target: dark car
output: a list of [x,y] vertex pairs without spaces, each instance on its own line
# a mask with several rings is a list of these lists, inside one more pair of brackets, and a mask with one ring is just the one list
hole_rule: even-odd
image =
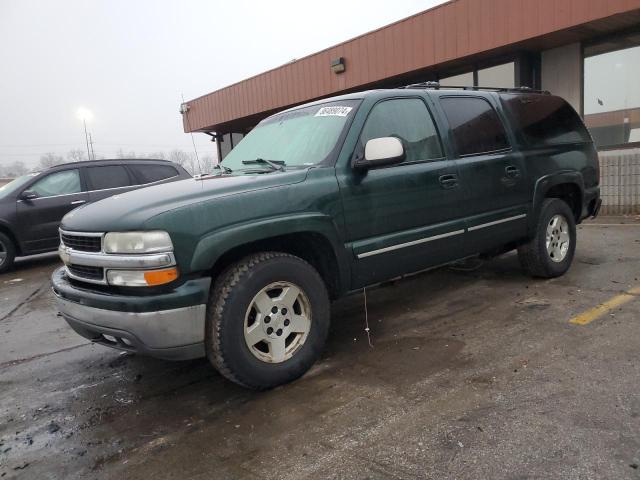
[[491,257],[517,248],[523,269],[533,277],[550,278],[564,274],[571,265],[577,241],[576,224],[597,213],[600,204],[598,156],[592,140],[576,111],[559,96],[517,89],[493,91],[452,89],[420,84],[411,88],[354,93],[299,106],[263,120],[225,157],[217,175],[136,191],[78,209],[62,219],[60,255],[65,265],[53,273],[52,281],[60,312],[77,333],[106,346],[167,358],[207,357],[225,377],[249,388],[265,389],[300,377],[320,355],[328,333],[331,300],[388,280],[478,255]]
[[58,227],[63,216],[78,206],[131,190],[161,183],[190,178],[189,174],[184,168],[171,162],[162,160],[100,160],[69,163],[50,168],[42,172],[26,175],[18,178],[0,188],[0,273],[11,267],[15,257],[54,251],[58,248],[59,240]]

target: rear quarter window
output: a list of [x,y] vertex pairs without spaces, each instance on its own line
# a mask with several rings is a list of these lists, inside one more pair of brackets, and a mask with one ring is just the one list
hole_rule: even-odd
[[518,94],[510,95],[501,95],[502,102],[513,124],[513,128],[529,146],[538,147],[566,143],[580,143],[591,142],[591,138],[578,114],[565,100],[557,96],[545,95],[524,95]]

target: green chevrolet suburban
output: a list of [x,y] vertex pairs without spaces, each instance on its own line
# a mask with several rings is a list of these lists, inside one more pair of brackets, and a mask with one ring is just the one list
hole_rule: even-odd
[[326,99],[289,109],[261,121],[228,155],[213,174],[125,193],[75,209],[64,217],[60,230],[62,267],[53,273],[52,282],[60,313],[77,333],[102,345],[168,359],[207,357],[224,377],[249,388],[264,389],[288,382],[304,374],[321,354],[329,328],[331,300],[390,279],[478,255],[494,256],[517,248],[523,269],[535,277],[552,278],[568,271],[576,248],[576,224],[599,211],[599,165],[594,145],[578,114],[562,98],[526,89],[445,88],[435,84],[418,84],[400,89],[368,91]]

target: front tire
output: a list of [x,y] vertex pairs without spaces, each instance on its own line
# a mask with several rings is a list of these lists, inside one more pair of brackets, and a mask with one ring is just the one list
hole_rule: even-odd
[[518,254],[520,262],[525,271],[534,277],[545,278],[553,278],[563,275],[570,267],[574,256],[576,244],[576,227],[573,212],[567,203],[560,199],[554,198],[548,198],[543,201],[534,236],[528,243],[518,247]]
[[2,233],[0,233],[0,273],[3,273],[7,271],[12,268],[16,254],[15,246],[13,242],[9,237]]
[[228,268],[215,283],[207,310],[205,345],[208,359],[224,377],[245,387],[260,390],[271,388],[294,380],[304,374],[320,356],[327,337],[330,320],[330,303],[326,287],[318,272],[304,260],[289,254],[277,252],[263,252],[248,256]]

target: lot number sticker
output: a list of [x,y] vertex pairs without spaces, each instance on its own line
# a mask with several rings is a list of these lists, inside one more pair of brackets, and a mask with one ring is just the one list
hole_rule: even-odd
[[329,107],[324,107],[320,108],[318,112],[314,115],[317,117],[326,116],[338,116],[343,117],[347,116],[352,109],[352,107],[340,106],[331,106]]

